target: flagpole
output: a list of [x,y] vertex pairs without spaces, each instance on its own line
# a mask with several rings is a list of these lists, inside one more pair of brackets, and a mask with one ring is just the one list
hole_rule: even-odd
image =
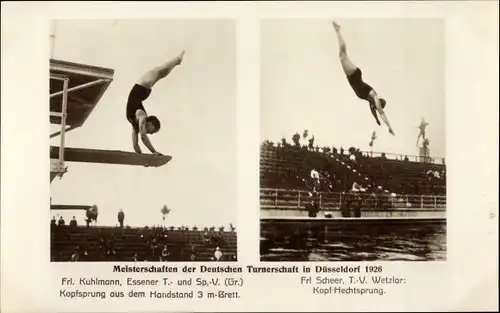
[[50,40],[50,58],[53,59],[54,57],[55,42],[56,34],[56,22],[54,19],[50,24],[50,36],[49,34]]

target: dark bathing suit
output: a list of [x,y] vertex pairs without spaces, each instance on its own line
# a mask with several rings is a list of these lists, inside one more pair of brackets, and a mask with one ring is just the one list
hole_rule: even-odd
[[129,93],[126,110],[126,116],[128,121],[130,122],[136,133],[139,133],[139,125],[136,118],[136,114],[137,110],[141,110],[146,112],[142,102],[148,98],[151,92],[151,89],[145,87],[138,84],[135,84],[130,93]]
[[362,73],[361,71],[358,67],[352,74],[347,76],[348,81],[357,96],[361,99],[369,101],[369,94],[373,89],[370,85],[366,84],[362,79]]

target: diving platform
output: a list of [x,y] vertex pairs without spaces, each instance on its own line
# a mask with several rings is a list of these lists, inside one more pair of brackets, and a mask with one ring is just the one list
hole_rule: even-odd
[[107,68],[52,59],[49,61],[49,97],[50,103],[49,120],[51,124],[60,125],[60,130],[50,135],[50,138],[60,136],[60,148],[57,158],[51,159],[50,182],[57,176],[61,177],[68,170],[64,164],[65,138],[66,133],[82,126],[96,106],[103,95],[113,80],[114,70]]
[[82,126],[95,108],[103,95],[113,80],[114,70],[112,69],[75,63],[52,59],[50,62],[50,120],[51,124],[63,124],[63,115],[65,115],[64,125],[72,129]]
[[81,210],[85,211],[93,207],[90,205],[51,205],[51,210]]

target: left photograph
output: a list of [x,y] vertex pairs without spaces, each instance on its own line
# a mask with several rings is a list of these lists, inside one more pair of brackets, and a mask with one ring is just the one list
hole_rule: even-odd
[[237,261],[236,155],[236,24],[234,20],[199,19],[135,20],[52,20],[50,31],[50,92],[50,214],[46,222],[50,224],[51,262],[99,262],[114,261],[157,262],[180,261]]

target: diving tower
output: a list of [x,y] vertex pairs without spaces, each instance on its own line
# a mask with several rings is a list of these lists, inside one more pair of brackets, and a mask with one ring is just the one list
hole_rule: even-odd
[[50,158],[51,162],[50,177],[51,183],[56,176],[62,177],[67,171],[66,162],[77,162],[142,166],[151,166],[156,167],[164,165],[171,160],[171,156],[161,156],[141,154],[130,152],[111,150],[101,150],[67,147],[65,139],[66,132],[82,127],[102,97],[113,80],[114,70],[107,68],[52,59],[50,59],[50,123],[60,125],[60,129],[50,135],[50,139],[60,135],[60,146],[50,146]]

